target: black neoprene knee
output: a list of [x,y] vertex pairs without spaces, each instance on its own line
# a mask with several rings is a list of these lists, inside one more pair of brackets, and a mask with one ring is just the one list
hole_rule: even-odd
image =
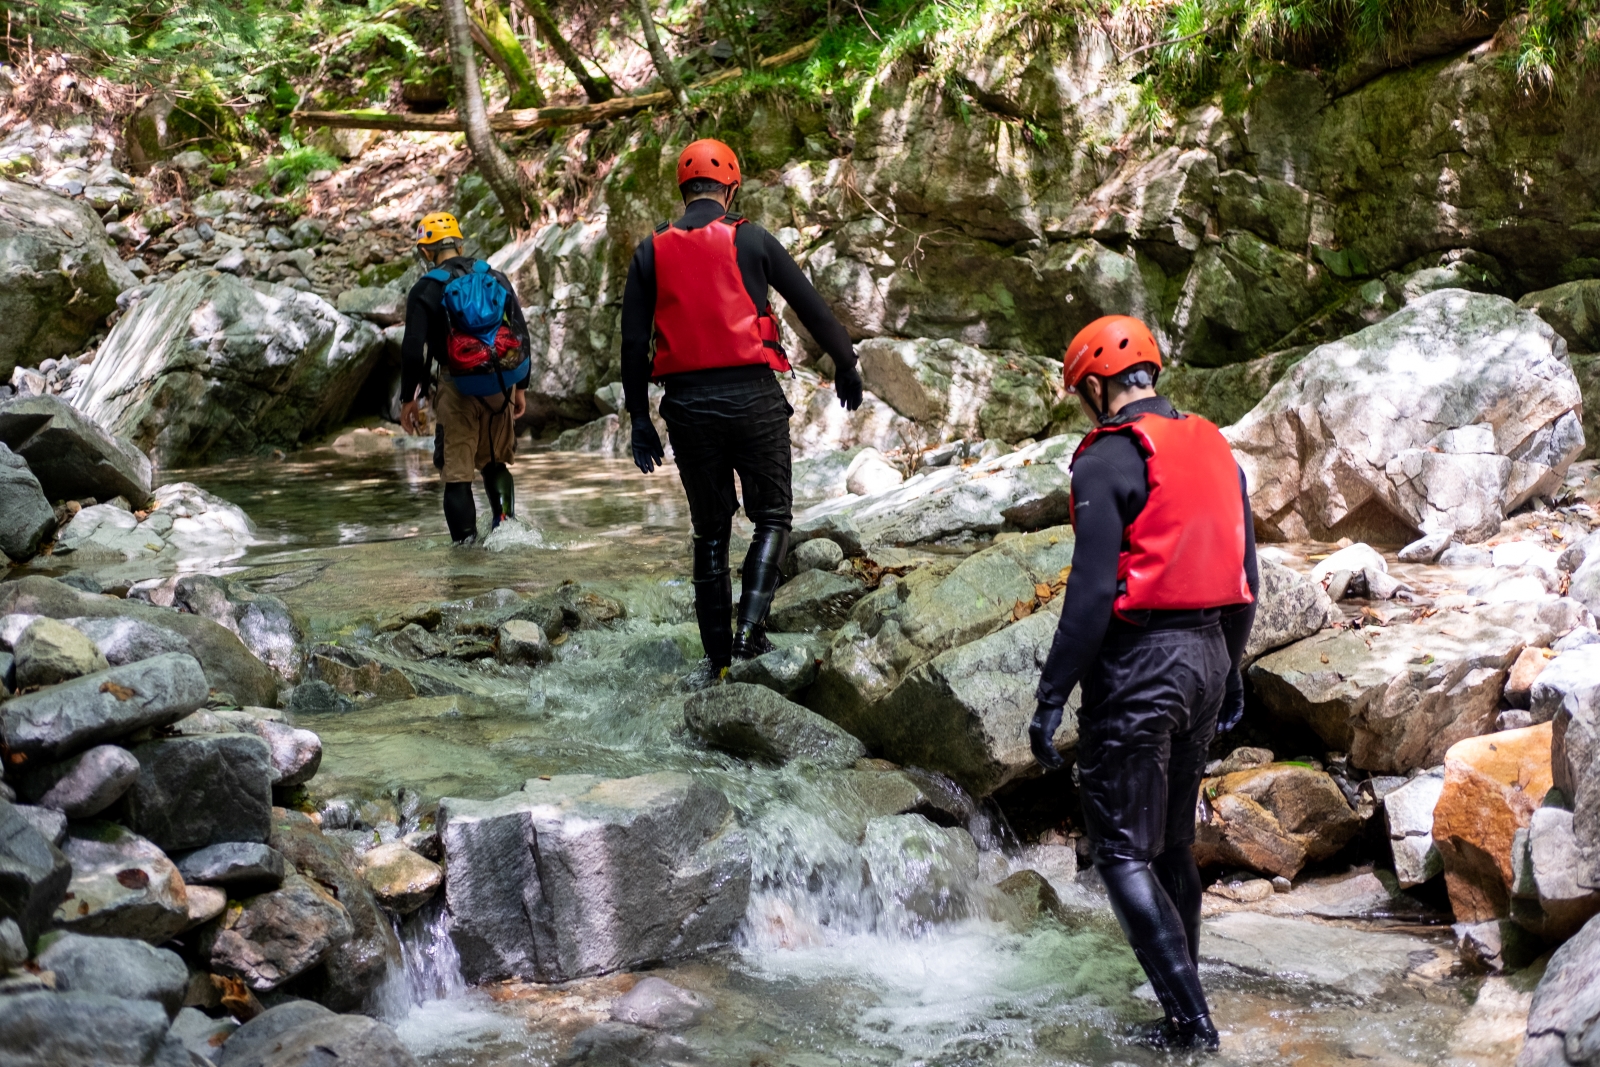
[[1147,862],[1132,860],[1097,861],[1096,868],[1106,886],[1114,914],[1170,1019],[1182,1026],[1210,1016],[1181,915]]
[[476,511],[471,482],[455,482],[445,484],[444,495],[444,511],[452,542],[458,543],[476,536]]
[[1191,959],[1198,966],[1203,890],[1199,872],[1190,845],[1170,847],[1149,864],[1182,919]]

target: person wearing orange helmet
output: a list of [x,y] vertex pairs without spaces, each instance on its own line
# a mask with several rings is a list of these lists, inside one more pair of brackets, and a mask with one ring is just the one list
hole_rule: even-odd
[[1163,365],[1156,340],[1144,323],[1125,315],[1094,320],[1074,337],[1064,356],[1064,380],[1095,424],[1072,459],[1070,509],[1077,540],[1060,621],[1039,683],[1029,737],[1037,760],[1051,770],[1065,765],[1053,742],[1073,687],[1081,687],[1076,755],[1083,811],[1095,863],[1122,928],[1165,1010],[1166,1018],[1146,1039],[1168,1048],[1216,1048],[1219,1042],[1197,969],[1202,886],[1192,852],[1198,791],[1212,737],[1235,724],[1243,712],[1242,656],[1250,632],[1259,582],[1249,501],[1243,474],[1218,428],[1199,416],[1182,415],[1154,389]]
[[[634,252],[625,288],[621,326],[621,369],[635,464],[647,475],[665,458],[662,443],[649,414],[648,389],[652,379],[665,387],[658,412],[665,421],[691,512],[696,616],[712,679],[735,658],[750,658],[771,649],[764,627],[787,549],[792,513],[789,407],[775,374],[791,370],[769,299],[769,287],[781,294],[802,325],[834,362],[834,387],[842,405],[853,411],[862,403],[863,389],[850,336],[781,244],[769,232],[730,210],[742,181],[737,157],[726,144],[704,138],[685,147],[677,162],[677,182],[686,207],[679,220],[661,223]],[[731,577],[728,562],[731,521],[741,497],[755,532],[744,562],[736,625],[732,621]]]

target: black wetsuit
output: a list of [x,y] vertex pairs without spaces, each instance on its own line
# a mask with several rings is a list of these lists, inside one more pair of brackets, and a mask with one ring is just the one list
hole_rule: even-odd
[[[1254,617],[1254,604],[1192,611],[1144,611],[1127,621],[1112,614],[1118,591],[1117,566],[1126,531],[1149,499],[1146,461],[1130,434],[1108,434],[1094,441],[1075,462],[1073,473],[1076,543],[1060,621],[1036,694],[1041,705],[1063,706],[1074,685],[1082,685],[1077,758],[1086,828],[1117,917],[1171,1018],[1194,1019],[1207,1014],[1197,972],[1201,885],[1192,854],[1197,794],[1230,670],[1238,669]],[[1239,499],[1215,504],[1243,508],[1246,536],[1244,571],[1253,596],[1260,585],[1249,502],[1241,471]],[[1132,402],[1107,423],[1115,426],[1144,414],[1177,417],[1169,401],[1159,397]]]

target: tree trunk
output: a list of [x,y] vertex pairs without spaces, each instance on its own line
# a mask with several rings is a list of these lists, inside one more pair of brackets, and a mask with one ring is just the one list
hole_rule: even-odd
[[580,85],[591,103],[603,103],[616,95],[609,79],[602,74],[598,79],[590,75],[581,57],[560,31],[544,0],[526,0],[527,6],[539,30]]
[[508,224],[513,231],[526,231],[530,225],[530,215],[520,175],[515,165],[499,146],[492,132],[478,76],[470,20],[464,0],[442,0],[447,20],[452,66],[460,116],[470,151],[478,169],[500,203]]
[[536,80],[531,62],[511,26],[497,0],[491,0],[481,6],[472,21],[474,40],[506,77],[511,91],[508,108],[519,109],[544,106],[546,99]]
[[660,41],[651,10],[651,0],[635,0],[635,7],[640,18],[643,34],[654,64],[665,88],[681,106],[687,105],[688,99],[686,88]]

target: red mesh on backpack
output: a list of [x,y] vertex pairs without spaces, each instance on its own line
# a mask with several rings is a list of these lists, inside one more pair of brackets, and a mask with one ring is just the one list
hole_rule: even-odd
[[451,331],[447,339],[447,368],[452,377],[493,371],[497,367],[502,370],[513,370],[521,361],[520,344],[509,328],[501,325],[496,334],[493,352],[478,338],[463,332]]

